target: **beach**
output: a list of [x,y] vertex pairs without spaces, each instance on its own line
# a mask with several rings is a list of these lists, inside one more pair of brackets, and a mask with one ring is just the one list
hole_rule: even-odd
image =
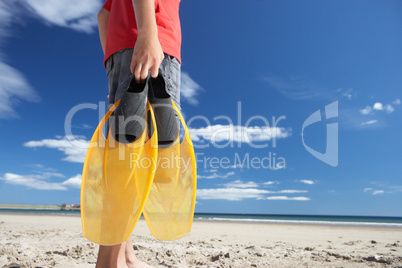
[[[133,233],[133,245],[138,258],[156,267],[398,267],[402,266],[402,228],[362,226],[346,226],[299,224],[247,223],[216,221],[195,221],[190,234],[176,241],[160,241],[152,237],[145,221],[141,218]],[[18,266],[23,267],[95,267],[98,246],[82,237],[80,217],[74,216],[24,215],[14,215],[0,214],[0,267]]]

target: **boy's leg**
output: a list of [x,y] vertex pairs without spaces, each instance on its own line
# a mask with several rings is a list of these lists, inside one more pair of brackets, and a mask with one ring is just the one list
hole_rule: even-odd
[[165,53],[165,56],[159,68],[166,83],[166,88],[173,101],[179,110],[181,110],[180,99],[180,93],[181,71],[181,66],[178,60],[175,58]]
[[[161,73],[164,78],[166,85],[167,92],[175,104],[179,111],[181,111],[180,98],[180,94],[181,72],[181,65],[177,59],[165,53],[165,57],[161,64],[159,69]],[[181,123],[178,115],[176,113],[176,118],[177,124],[180,128],[180,138],[184,133],[184,129],[182,129]]]
[[[132,57],[133,49],[123,49],[110,56],[106,63],[106,69],[109,82],[109,107],[120,99],[132,78],[133,76],[130,70],[130,65]],[[121,244],[112,246],[100,246],[99,251],[96,268],[113,267],[130,267],[146,268],[150,266],[138,260],[135,256],[131,236],[127,241]]]
[[124,243],[126,243],[125,254],[126,260],[126,264],[128,268],[151,268],[153,267],[139,260],[135,255],[134,249],[133,248],[133,244],[131,238],[131,237]]
[[136,258],[135,254],[132,241],[130,236],[130,238],[126,241],[125,253],[126,257],[126,262],[129,268],[131,263],[132,264],[133,264],[138,261],[137,256]]
[[[106,63],[107,75],[109,79],[109,106],[121,98],[124,89],[127,88],[127,84],[132,76],[130,70],[130,66],[133,50],[134,49],[124,49],[111,56]],[[111,267],[130,267],[147,268],[152,267],[138,260],[135,255],[131,238],[130,237],[127,241],[121,244],[113,246],[100,246],[96,268]],[[167,90],[178,108],[180,109],[180,63],[174,58],[166,54],[165,57],[160,66],[160,69],[167,85]],[[122,262],[122,258],[124,259],[124,263]]]
[[126,251],[126,242],[120,244],[112,246],[104,246],[100,245],[99,250],[96,266],[96,268],[123,268],[127,267],[126,262],[125,249]]
[[151,268],[153,267],[139,260],[135,255],[132,241],[130,237],[127,241],[121,244],[112,246],[100,246],[96,266],[95,268]]

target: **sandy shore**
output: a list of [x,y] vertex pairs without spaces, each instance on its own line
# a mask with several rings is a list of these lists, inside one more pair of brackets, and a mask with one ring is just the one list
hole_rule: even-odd
[[[273,224],[216,222],[194,222],[191,234],[177,241],[166,242],[158,241],[152,237],[144,220],[140,220],[134,231],[134,247],[138,257],[156,267],[397,267],[402,266],[402,228],[361,227]],[[98,246],[83,238],[81,231],[80,217],[58,216],[0,215],[0,267],[18,266],[23,267],[95,267]]]

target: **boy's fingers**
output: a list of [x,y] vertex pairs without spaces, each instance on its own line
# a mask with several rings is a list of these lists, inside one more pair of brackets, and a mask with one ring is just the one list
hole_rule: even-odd
[[135,74],[135,69],[137,65],[137,63],[133,58],[130,66],[130,70],[132,74]]
[[158,75],[158,71],[159,67],[155,65],[153,66],[152,67],[150,71],[151,71],[151,77],[156,78]]
[[145,82],[148,75],[149,68],[148,65],[143,65],[145,66],[142,66],[140,78],[141,83],[144,83]]
[[140,83],[141,81],[140,82],[141,78],[141,73],[142,67],[139,63],[138,65],[136,65],[134,72],[134,76],[137,83]]
[[[141,64],[140,61],[137,64],[134,60],[131,65],[132,73],[134,74],[136,82],[139,83],[144,83],[146,80],[149,72],[152,77],[155,78],[158,76],[159,65],[160,65],[161,61],[160,62],[156,61],[152,64],[149,63],[151,62],[146,62]],[[160,64],[156,64],[157,62]]]

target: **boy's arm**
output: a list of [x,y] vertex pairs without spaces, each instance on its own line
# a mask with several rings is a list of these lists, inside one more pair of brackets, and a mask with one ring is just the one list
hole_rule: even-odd
[[103,51],[105,53],[106,38],[107,34],[108,24],[110,12],[107,10],[103,8],[102,8],[98,14],[97,18],[98,20],[98,27],[100,40]]
[[149,69],[151,72],[151,76],[155,78],[158,74],[158,69],[164,57],[163,51],[158,39],[158,33],[155,15],[155,0],[132,0],[138,32],[138,37],[134,49],[131,65],[131,71],[134,75],[137,82],[143,82],[146,80]]

